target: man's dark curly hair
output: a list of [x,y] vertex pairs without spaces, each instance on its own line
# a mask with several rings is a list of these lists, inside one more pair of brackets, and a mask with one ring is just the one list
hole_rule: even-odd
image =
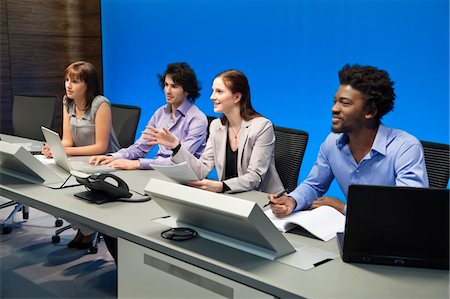
[[168,64],[166,71],[162,75],[158,73],[159,82],[161,89],[164,90],[165,76],[169,75],[175,83],[182,86],[184,90],[188,93],[187,97],[190,102],[194,103],[197,98],[202,94],[200,93],[201,87],[200,83],[197,79],[196,75],[193,69],[185,62],[177,63]]
[[394,83],[387,72],[371,66],[363,66],[356,64],[352,65],[346,64],[339,72],[340,85],[348,85],[362,93],[367,105],[377,109],[376,116],[379,122],[384,115],[393,110],[395,98],[396,96],[393,87]]

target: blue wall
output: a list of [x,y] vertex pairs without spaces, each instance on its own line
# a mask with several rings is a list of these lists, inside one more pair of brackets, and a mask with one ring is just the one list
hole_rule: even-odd
[[[338,84],[337,72],[347,62],[373,65],[388,71],[395,82],[397,98],[394,110],[383,119],[386,125],[404,129],[420,139],[445,143],[449,143],[449,4],[447,0],[215,0],[101,0],[102,15],[104,93],[112,102],[139,105],[143,110],[137,136],[142,131],[154,110],[165,102],[164,96],[157,83],[156,74],[164,72],[167,63],[185,61],[193,67],[203,84],[202,96],[195,102],[208,115],[215,115],[209,98],[213,76],[226,69],[235,68],[243,71],[250,78],[253,106],[276,125],[301,129],[311,133],[299,180],[304,180],[315,160],[320,145],[331,129],[331,106]],[[328,195],[344,197],[335,183]]]

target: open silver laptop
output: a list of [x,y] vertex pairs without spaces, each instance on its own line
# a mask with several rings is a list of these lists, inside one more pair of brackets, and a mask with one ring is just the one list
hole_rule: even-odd
[[68,172],[74,170],[86,173],[102,173],[115,171],[115,168],[109,166],[103,165],[94,165],[90,164],[86,161],[77,161],[69,160],[65,151],[61,140],[59,134],[47,128],[42,126],[41,129],[46,141],[52,152],[53,157],[55,161],[55,164],[64,169]]

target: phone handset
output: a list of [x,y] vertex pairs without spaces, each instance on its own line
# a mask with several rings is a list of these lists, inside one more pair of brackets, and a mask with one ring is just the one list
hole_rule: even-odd
[[101,173],[103,174],[98,174],[86,176],[78,176],[74,174],[78,182],[86,186],[91,191],[103,192],[114,198],[129,198],[133,195],[129,191],[128,185],[119,177],[113,174],[109,173]]

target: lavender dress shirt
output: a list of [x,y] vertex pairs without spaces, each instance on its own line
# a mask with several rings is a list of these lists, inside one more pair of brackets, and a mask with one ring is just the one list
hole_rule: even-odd
[[[196,106],[189,101],[185,101],[175,112],[176,121],[173,120],[172,115],[171,106],[167,105],[161,106],[153,115],[147,125],[160,129],[164,127],[174,134],[184,147],[197,157],[201,156],[206,144],[206,136],[208,123],[205,114]],[[168,165],[175,164],[171,161],[172,149],[160,145],[157,154],[152,158],[146,158],[147,154],[152,150],[153,145],[147,145],[148,140],[143,139],[143,134],[134,144],[127,148],[123,148],[116,152],[111,154],[115,159],[125,159],[134,160],[139,159],[140,163],[140,169],[152,169],[151,165]]]

